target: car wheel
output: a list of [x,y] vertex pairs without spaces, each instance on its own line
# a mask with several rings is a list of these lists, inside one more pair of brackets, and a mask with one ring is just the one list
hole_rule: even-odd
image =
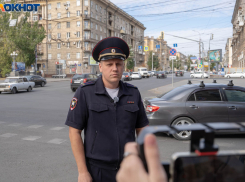
[[33,89],[29,86],[27,90],[27,92],[29,92]]
[[44,87],[44,82],[41,82],[41,87]]
[[227,78],[229,79],[230,77],[228,74]]
[[16,94],[17,91],[15,87],[14,87],[11,92],[12,94]]
[[74,88],[72,88],[72,91],[75,92],[77,90]]
[[244,78],[244,76],[239,77],[242,78]]
[[[193,124],[195,122],[191,119],[186,117],[181,117],[176,119],[175,119],[172,124],[171,126],[189,125]],[[178,140],[189,140],[191,136],[191,131],[181,131],[181,132],[174,134],[173,135],[174,138]]]

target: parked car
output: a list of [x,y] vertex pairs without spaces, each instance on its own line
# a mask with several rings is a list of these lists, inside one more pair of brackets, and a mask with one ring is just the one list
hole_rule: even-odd
[[1,82],[0,85],[0,95],[3,92],[11,92],[12,94],[16,94],[18,92],[22,90],[27,90],[25,91],[30,92],[33,88],[35,85],[35,83],[34,82],[30,82],[26,79],[28,78],[22,77],[7,77],[2,84]]
[[148,72],[146,67],[140,67],[139,69],[138,67],[138,72],[141,76],[143,78],[149,78],[150,76],[150,74]]
[[[174,89],[155,98],[145,98],[143,101],[150,124],[151,125],[180,125],[197,123],[216,122],[245,122],[245,88],[236,86],[229,86],[224,84],[212,83],[206,84],[190,84],[181,86]],[[190,139],[191,132],[187,131],[183,131],[173,135],[176,139],[181,140],[186,140]]]
[[153,75],[152,71],[148,71],[149,76],[152,77]]
[[192,78],[208,78],[209,77],[207,73],[203,72],[196,72],[192,74],[190,74],[191,79]]
[[124,72],[121,79],[123,81],[131,81],[132,79],[132,78],[129,72]]
[[184,75],[184,71],[176,71],[175,74],[175,76],[183,76]]
[[131,76],[133,80],[134,79],[142,79],[142,78],[141,74],[137,72],[133,72]]
[[192,70],[191,69],[190,74],[194,74],[195,72],[196,71]]
[[75,92],[78,87],[83,83],[85,83],[89,81],[92,81],[97,80],[98,76],[95,74],[75,74],[71,80],[70,83],[70,87],[73,92]]
[[165,71],[158,71],[156,75],[157,80],[159,78],[167,78],[167,75]]
[[35,83],[35,87],[37,85],[41,85],[39,86],[44,87],[47,83],[46,79],[38,75],[30,75],[28,76],[23,76],[28,79],[27,80]]
[[226,78],[244,78],[245,77],[245,73],[244,73],[240,71],[236,71],[238,72],[234,72],[230,74],[226,74],[225,77]]
[[157,71],[151,71],[152,75],[155,76],[156,76]]

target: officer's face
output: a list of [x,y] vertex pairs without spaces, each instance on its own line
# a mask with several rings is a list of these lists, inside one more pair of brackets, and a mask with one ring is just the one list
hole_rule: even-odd
[[103,77],[109,82],[119,82],[122,76],[124,68],[124,61],[122,60],[116,59],[113,59],[109,60],[101,61],[99,65],[100,72],[101,72]]

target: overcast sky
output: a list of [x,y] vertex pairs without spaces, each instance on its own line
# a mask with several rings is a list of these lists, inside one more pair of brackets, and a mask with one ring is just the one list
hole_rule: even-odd
[[153,0],[149,1],[143,0],[110,0],[115,4],[122,9],[144,24],[146,28],[145,32],[145,36],[154,36],[155,38],[159,36],[161,31],[165,31],[165,39],[168,43],[168,45],[172,47],[174,43],[178,44],[177,50],[187,55],[190,54],[198,56],[199,51],[199,47],[198,43],[187,40],[174,37],[169,35],[174,35],[184,37],[191,39],[198,40],[201,38],[204,43],[205,50],[209,50],[209,42],[210,34],[214,33],[214,40],[211,41],[210,48],[213,49],[223,49],[223,55],[227,38],[232,37],[232,26],[231,21],[236,0],[220,0],[216,1],[212,0]]

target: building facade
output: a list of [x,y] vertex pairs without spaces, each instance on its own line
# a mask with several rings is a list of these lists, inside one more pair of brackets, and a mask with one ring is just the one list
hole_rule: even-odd
[[178,60],[180,60],[181,64],[181,69],[186,70],[187,68],[187,56],[180,52],[177,52],[176,55]]
[[245,6],[245,0],[236,0],[236,4],[235,5],[231,23],[233,24],[233,35],[231,43],[232,49],[232,67],[237,67],[244,68],[245,66],[245,62],[243,54],[245,51],[245,33],[244,24]]
[[[149,59],[150,53],[150,51],[154,51],[153,52],[158,58],[160,67],[157,69],[162,70],[168,70],[169,63],[167,55],[168,55],[167,41],[166,41],[161,37],[160,37],[156,39],[152,36],[151,37],[147,36],[145,37],[144,38],[144,46],[148,46],[149,47],[149,51],[145,51],[145,56],[144,63],[142,63],[143,68],[144,67],[147,67],[147,63]],[[159,46],[157,49],[157,45]]]
[[232,38],[228,38],[227,41],[225,49],[224,60],[224,67],[226,67],[231,68],[232,66],[232,45],[231,47],[232,42]]
[[[108,0],[72,0],[68,1],[60,0],[33,0],[31,1],[25,0],[24,3],[38,3],[41,5],[36,12],[31,13],[30,17],[30,21],[38,21],[39,25],[44,27],[47,33],[47,36],[37,48],[37,66],[38,70],[44,70],[46,75],[61,74],[92,73],[99,72],[98,65],[91,57],[94,46],[101,40],[107,37],[119,37],[123,39],[133,48],[132,51],[136,51],[136,46],[143,45],[144,31],[146,29],[143,24],[135,19]],[[138,51],[135,55],[137,64],[140,64],[140,60],[143,60],[143,54]]]

